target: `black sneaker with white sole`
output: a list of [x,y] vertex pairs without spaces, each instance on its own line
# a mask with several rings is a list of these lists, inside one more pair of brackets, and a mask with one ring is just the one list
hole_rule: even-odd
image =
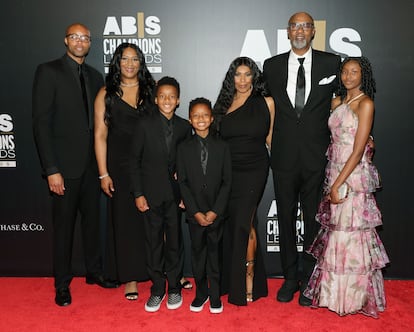
[[183,302],[182,298],[181,293],[177,292],[175,293],[169,293],[168,296],[167,304],[167,308],[171,310],[177,309],[181,306]]
[[210,313],[217,314],[222,313],[223,311],[223,305],[220,299],[216,301],[210,301]]
[[161,304],[165,297],[165,294],[161,296],[155,295],[151,295],[145,305],[145,311],[150,312],[155,312],[159,310]]
[[195,298],[192,302],[190,306],[190,311],[195,312],[201,312],[203,310],[204,304],[208,301],[208,297],[204,299]]

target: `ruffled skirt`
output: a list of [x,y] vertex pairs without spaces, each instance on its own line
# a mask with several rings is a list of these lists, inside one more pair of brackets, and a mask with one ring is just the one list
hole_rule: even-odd
[[[376,227],[382,224],[381,214],[377,206],[373,192],[379,185],[379,177],[375,167],[370,164],[364,163],[359,165],[355,172],[349,177],[351,190],[346,200],[341,204],[331,204],[326,195],[320,204],[316,218],[321,225],[321,229],[307,252],[315,257],[317,262],[304,295],[311,298],[313,307],[326,307],[340,315],[344,315],[352,313],[361,313],[373,317],[377,317],[379,312],[385,311],[386,303],[381,269],[390,262],[382,242],[377,234]],[[333,178],[336,179],[339,169],[333,168],[330,162],[325,192],[327,194]]]

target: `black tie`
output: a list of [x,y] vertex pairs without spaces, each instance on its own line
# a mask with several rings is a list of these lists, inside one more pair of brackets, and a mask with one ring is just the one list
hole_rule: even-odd
[[298,70],[296,87],[295,104],[295,109],[298,117],[300,117],[302,111],[304,107],[305,101],[305,74],[303,64],[305,58],[298,58],[300,65]]
[[206,170],[208,158],[208,155],[207,142],[203,141],[205,140],[200,139],[201,150],[201,154],[200,158],[201,164],[203,170],[203,174],[206,174]]
[[82,95],[84,106],[88,122],[89,122],[89,117],[88,102],[86,88],[85,81],[83,73],[83,69],[82,65],[78,65],[78,70],[80,82],[81,83]]
[[165,128],[165,137],[168,153],[170,153],[172,140],[173,135],[172,120],[167,120]]

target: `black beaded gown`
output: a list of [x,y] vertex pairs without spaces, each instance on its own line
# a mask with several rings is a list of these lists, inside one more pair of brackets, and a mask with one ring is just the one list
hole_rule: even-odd
[[109,199],[109,222],[112,222],[114,238],[115,256],[118,280],[122,282],[149,280],[146,267],[146,258],[144,224],[143,217],[136,208],[133,196],[130,189],[129,170],[130,145],[132,136],[137,124],[141,117],[136,109],[118,97],[114,102],[112,109],[107,141],[107,155],[108,171],[113,181],[115,190],[111,199]]
[[257,246],[254,269],[253,290],[253,301],[268,294],[267,279],[260,244],[261,235],[257,233],[257,208],[262,197],[267,180],[269,169],[269,157],[265,142],[266,137],[269,131],[270,121],[269,111],[265,99],[261,96],[251,95],[242,106],[223,117],[220,126],[220,136],[227,141],[230,147],[232,160],[232,188],[228,208],[229,217],[226,226],[224,241],[223,288],[225,294],[228,290],[228,302],[237,305],[246,305],[246,257],[249,233],[251,225],[256,229],[257,239]]

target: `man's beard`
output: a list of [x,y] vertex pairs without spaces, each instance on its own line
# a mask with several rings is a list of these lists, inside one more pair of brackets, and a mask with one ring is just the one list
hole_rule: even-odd
[[306,47],[307,45],[307,41],[305,39],[301,40],[299,40],[293,39],[292,42],[293,47],[297,49],[302,49]]

